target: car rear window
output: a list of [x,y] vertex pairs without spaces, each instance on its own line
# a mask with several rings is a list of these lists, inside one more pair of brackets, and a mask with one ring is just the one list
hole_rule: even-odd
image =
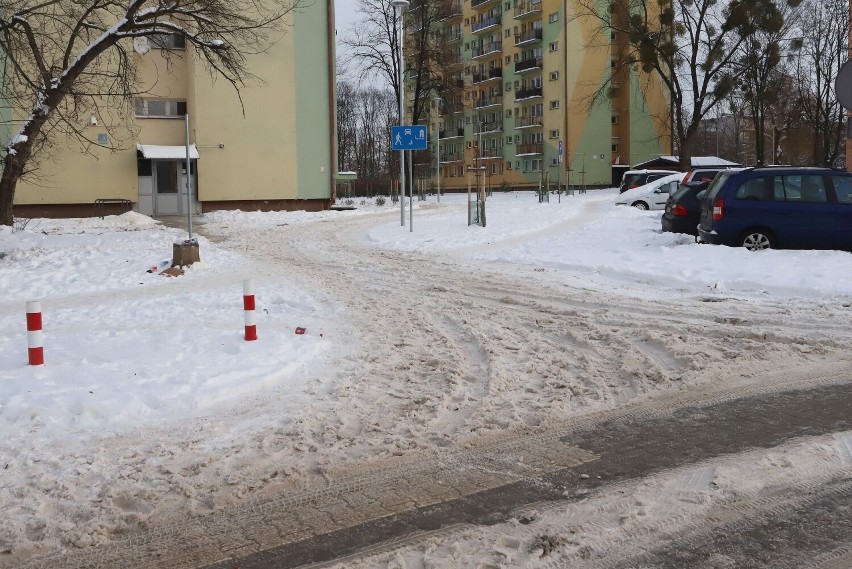
[[720,189],[724,186],[731,174],[730,172],[724,172],[717,175],[707,190],[706,199],[710,200],[714,200],[719,192]]
[[623,181],[623,185],[628,186],[632,185],[641,175],[642,174],[625,174],[624,180]]

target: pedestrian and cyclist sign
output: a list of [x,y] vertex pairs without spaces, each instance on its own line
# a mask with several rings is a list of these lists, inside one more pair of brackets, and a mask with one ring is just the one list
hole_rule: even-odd
[[392,126],[392,150],[396,151],[413,150],[425,150],[427,147],[427,134],[425,125],[412,125],[410,126]]

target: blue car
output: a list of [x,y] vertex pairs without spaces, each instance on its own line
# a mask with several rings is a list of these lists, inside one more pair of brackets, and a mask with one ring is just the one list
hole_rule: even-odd
[[837,249],[852,250],[852,173],[826,168],[800,167],[757,167],[721,172],[701,197],[702,208],[698,231],[699,239],[704,242],[757,250],[773,248],[822,249]]

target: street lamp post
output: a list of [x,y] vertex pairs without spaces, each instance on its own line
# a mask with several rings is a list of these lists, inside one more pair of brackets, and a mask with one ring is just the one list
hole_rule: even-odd
[[436,129],[437,133],[436,138],[437,170],[437,201],[440,202],[441,192],[441,174],[440,151],[440,107],[441,99],[438,97],[434,97],[433,102],[435,103],[438,119],[436,122]]
[[[397,29],[398,55],[399,109],[400,126],[405,124],[404,116],[405,114],[404,99],[403,62],[403,15],[404,9],[410,5],[409,0],[391,0],[391,3],[394,8],[397,18],[398,31]],[[401,213],[401,226],[405,226],[405,151],[400,149],[400,183],[399,194]]]

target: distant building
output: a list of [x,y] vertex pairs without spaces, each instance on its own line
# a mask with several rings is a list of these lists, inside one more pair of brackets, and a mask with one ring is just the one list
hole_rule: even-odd
[[[436,134],[440,141],[440,186],[447,191],[467,188],[469,168],[483,168],[489,187],[533,188],[544,182],[596,186],[613,185],[613,165],[640,162],[670,151],[669,100],[659,80],[615,65],[627,48],[627,39],[612,32],[608,38],[600,38],[599,22],[579,17],[579,3],[575,0],[436,0],[450,2],[450,16],[439,22],[446,41],[456,46],[458,65],[450,71],[464,92],[458,100],[443,102],[431,118],[429,166],[422,176],[436,184]],[[589,97],[600,89],[608,89],[611,96],[589,110]],[[425,0],[413,0],[408,20],[417,23],[417,12]]]
[[[241,101],[228,81],[213,81],[180,34],[135,41],[133,60],[142,94],[136,100],[127,141],[110,141],[104,128],[94,118],[79,126],[87,136],[105,146],[122,146],[117,152],[96,147],[94,157],[81,153],[76,143],[59,142],[41,162],[37,176],[19,184],[13,208],[16,216],[93,216],[95,199],[114,198],[129,200],[137,211],[150,215],[179,215],[187,213],[184,113],[189,113],[191,149],[190,179],[199,212],[220,209],[327,209],[333,196],[336,156],[333,0],[309,2],[287,16],[286,35],[267,53],[249,56],[250,72],[261,79],[241,89]],[[169,60],[164,57],[163,45],[171,48]]]

